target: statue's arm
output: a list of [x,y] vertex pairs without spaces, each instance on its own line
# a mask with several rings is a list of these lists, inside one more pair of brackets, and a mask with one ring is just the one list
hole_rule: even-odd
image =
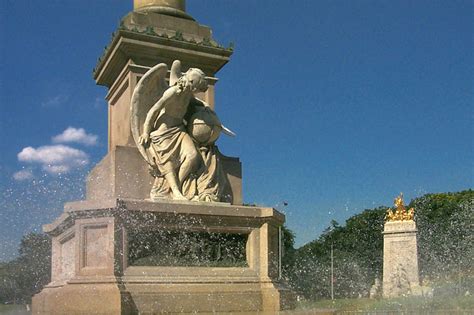
[[192,101],[196,104],[204,107],[210,108],[210,105],[206,102],[203,100],[199,98],[194,96]]
[[146,134],[150,134],[152,126],[152,122],[156,120],[158,114],[164,106],[165,104],[164,98],[161,98],[160,100],[156,102],[148,112],[145,120],[144,125],[143,133]]
[[171,99],[175,95],[173,87],[164,92],[163,96],[154,104],[148,112],[144,124],[143,132],[140,137],[139,141],[142,145],[146,145],[149,141],[150,134],[155,120],[160,112]]

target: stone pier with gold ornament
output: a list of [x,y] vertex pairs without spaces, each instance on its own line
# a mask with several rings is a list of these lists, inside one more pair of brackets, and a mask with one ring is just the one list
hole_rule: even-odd
[[407,210],[405,207],[402,194],[395,199],[395,210],[388,209],[383,233],[384,237],[383,258],[383,297],[388,298],[397,297],[405,295],[416,295],[420,294],[420,287],[418,266],[417,245],[417,231],[414,219],[414,208]]
[[184,0],[134,0],[134,10],[124,17],[93,72],[96,83],[108,87],[108,153],[89,174],[86,185],[86,200],[65,203],[63,215],[42,228],[52,239],[52,280],[32,301],[32,314],[125,314],[263,312],[271,313],[294,307],[295,295],[286,287],[281,275],[282,238],[281,229],[285,216],[271,207],[242,206],[242,187],[241,164],[238,158],[223,156],[214,144],[221,131],[234,134],[222,124],[216,114],[214,100],[215,75],[230,59],[232,47],[225,48],[213,40],[211,29],[198,23],[186,12]]

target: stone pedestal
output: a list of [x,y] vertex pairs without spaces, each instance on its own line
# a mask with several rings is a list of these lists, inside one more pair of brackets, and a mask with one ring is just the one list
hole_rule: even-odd
[[[279,256],[281,252],[279,230],[284,221],[284,216],[274,209],[233,205],[221,203],[212,204],[206,203],[166,201],[156,202],[130,199],[74,202],[66,204],[64,214],[51,224],[44,227],[45,232],[52,236],[52,282],[33,298],[33,314],[145,314],[186,312],[239,312],[276,311],[294,306],[294,296],[279,280]],[[246,236],[245,255],[246,266],[234,267],[139,266],[129,264],[129,234],[163,230],[170,231],[237,234]]]
[[386,222],[384,228],[383,277],[383,297],[387,298],[396,297],[404,295],[418,295],[420,289],[418,267],[417,244],[416,233],[417,231],[415,222],[412,220],[408,221],[400,221]]
[[[185,12],[185,0],[135,0],[135,10],[124,17],[94,70],[95,83],[108,87],[108,154],[90,173],[87,179],[86,201],[67,203],[63,214],[54,222],[43,228],[52,238],[52,281],[38,294],[33,297],[33,314],[125,314],[255,312],[273,312],[294,306],[295,296],[280,282],[281,228],[285,217],[275,209],[242,206],[241,164],[238,158],[218,156],[229,184],[224,193],[228,203],[179,202],[170,200],[152,202],[148,200],[153,178],[149,173],[147,164],[138,151],[131,133],[130,108],[132,94],[142,76],[154,65],[165,62],[170,69],[173,60],[180,59],[183,72],[192,66],[203,70],[210,85],[207,91],[198,96],[214,108],[214,87],[217,81],[215,75],[229,60],[233,48],[225,48],[213,41],[210,27],[201,25]],[[180,262],[166,264],[163,253],[167,243],[157,241],[154,255],[142,257],[139,265],[133,253],[141,246],[140,237],[154,237],[162,233],[173,235],[203,235],[209,239],[215,236],[229,235],[245,243],[240,248],[241,265],[187,265]]]

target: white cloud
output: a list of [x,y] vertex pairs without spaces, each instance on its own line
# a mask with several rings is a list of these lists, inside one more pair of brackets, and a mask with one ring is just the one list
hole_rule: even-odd
[[61,133],[62,134],[57,135],[52,138],[53,143],[69,143],[73,142],[80,143],[86,145],[96,145],[98,137],[97,135],[89,134],[86,133],[85,129],[81,128],[68,127],[68,128]]
[[51,174],[57,174],[66,173],[70,171],[71,167],[67,165],[43,165],[43,170],[44,170]]
[[34,178],[33,173],[31,169],[23,169],[25,170],[21,170],[13,174],[13,178],[18,181],[21,181],[30,180]]
[[89,156],[83,151],[64,145],[53,145],[51,146],[42,146],[37,148],[29,147],[24,148],[18,155],[18,160],[24,162],[35,164],[40,164],[44,170],[51,174],[66,173],[74,169],[82,168],[89,163]]
[[57,107],[68,101],[69,97],[68,96],[63,94],[60,94],[53,97],[49,98],[41,103],[42,106],[45,107]]

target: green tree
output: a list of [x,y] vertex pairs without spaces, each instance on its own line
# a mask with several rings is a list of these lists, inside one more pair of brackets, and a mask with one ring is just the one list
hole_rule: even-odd
[[293,232],[285,226],[282,226],[282,232],[283,252],[282,263],[283,275],[287,280],[288,278],[288,273],[291,269],[294,263],[295,253],[294,242],[295,236]]
[[334,285],[336,297],[356,297],[361,294],[366,296],[375,278],[380,277],[382,270],[382,250],[383,242],[382,233],[384,217],[387,207],[366,210],[359,214],[347,219],[345,226],[340,226],[334,219],[328,228],[324,230],[322,234],[318,239],[307,244],[296,251],[295,260],[291,281],[293,288],[309,299],[330,297],[331,275],[331,246],[334,254]]
[[10,302],[16,304],[19,299],[20,295],[20,288],[18,284],[14,273],[13,272],[15,269],[12,262],[6,263],[0,263],[0,303]]
[[23,237],[20,245],[18,258],[6,263],[0,265],[0,301],[4,302],[9,301],[17,303],[29,303],[33,295],[40,291],[42,287],[50,281],[51,261],[51,240],[46,234],[30,233]]
[[473,232],[474,216],[474,191],[467,190],[456,193],[448,193],[428,194],[413,200],[409,205],[415,208],[415,218],[418,230],[418,242],[420,273],[425,282],[444,283],[450,281],[456,283],[451,288],[458,293],[473,290],[474,256],[473,242],[474,238]]

